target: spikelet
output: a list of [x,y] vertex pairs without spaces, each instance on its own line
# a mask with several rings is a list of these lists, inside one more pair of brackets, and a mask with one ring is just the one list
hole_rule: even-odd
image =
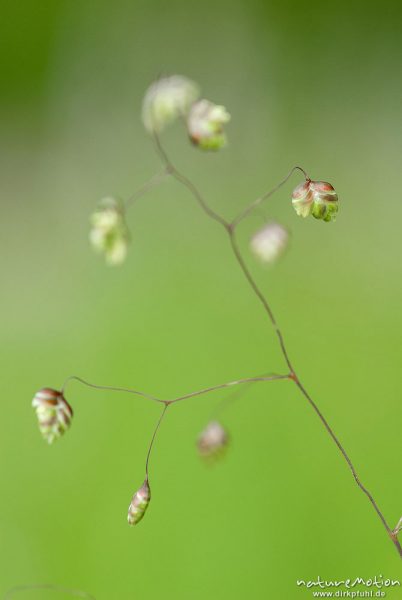
[[32,405],[36,412],[40,432],[45,440],[50,444],[54,442],[57,438],[61,437],[70,426],[73,415],[72,409],[61,392],[50,388],[43,388],[34,395]]
[[147,479],[146,479],[142,485],[135,493],[132,498],[128,511],[128,521],[129,525],[135,525],[139,523],[143,517],[148,507],[151,498],[151,494],[149,485]]
[[198,438],[197,443],[198,451],[201,457],[207,460],[212,460],[220,458],[226,451],[229,441],[229,435],[223,426],[217,421],[211,421],[201,433]]
[[96,252],[104,255],[107,264],[112,266],[121,264],[125,259],[127,254],[129,241],[129,231],[125,221],[124,210],[123,204],[118,198],[108,197],[102,200],[96,210],[91,216],[90,241]]
[[188,132],[191,140],[195,145],[204,150],[217,150],[225,146],[227,141],[225,132],[223,126],[231,119],[230,115],[224,106],[217,105],[205,99],[201,99],[194,103],[190,110],[187,122]]
[[167,77],[163,77],[151,84],[144,97],[142,108],[142,119],[145,127],[149,133],[159,133],[169,124],[181,116],[185,117],[191,105],[199,96],[199,89],[197,84],[185,77],[177,75]]
[[339,207],[338,196],[335,190],[331,184],[321,181],[313,181],[309,179],[296,187],[292,194],[292,204],[297,214],[302,217],[306,217],[311,214],[314,218],[328,222],[335,220]]
[[282,225],[272,222],[267,224],[253,235],[250,244],[251,249],[255,256],[263,263],[269,265],[274,264],[280,257],[288,246],[289,233]]

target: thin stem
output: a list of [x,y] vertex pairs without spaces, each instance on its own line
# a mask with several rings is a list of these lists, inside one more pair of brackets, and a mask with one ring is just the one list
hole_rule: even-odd
[[363,491],[368,497],[370,501],[373,505],[389,534],[390,533],[390,529],[372,496],[361,483],[357,473],[349,457],[328,423],[316,404],[301,383],[296,378],[295,382],[297,386],[308,401],[339,449],[346,461],[351,471],[356,482]]
[[[283,336],[279,328],[273,312],[266,298],[258,286],[247,266],[239,248],[235,235],[235,229],[242,220],[262,202],[276,192],[290,177],[296,169],[301,170],[308,180],[307,173],[300,167],[294,167],[285,178],[272,190],[255,201],[241,213],[230,223],[210,208],[196,186],[173,166],[168,156],[162,146],[158,136],[155,136],[157,151],[166,166],[170,167],[173,176],[189,189],[205,213],[224,227],[228,234],[234,255],[242,271],[252,290],[262,304],[276,333],[281,351],[291,374],[285,377],[293,380],[302,394],[313,408],[323,425],[345,459],[352,473],[356,483],[367,497],[374,508],[388,534],[402,559],[402,548],[397,538],[397,534],[392,531],[372,495],[362,483],[350,458],[325,418],[297,376],[290,360]],[[199,395],[204,390],[176,399],[176,401]],[[205,392],[214,390],[212,388],[207,388]],[[220,387],[227,387],[226,384]]]
[[146,481],[149,482],[149,461],[154,442],[157,433],[164,417],[168,408],[169,404],[168,402],[165,402],[165,404],[162,412],[158,420],[155,428],[153,432],[150,444],[148,450],[147,454],[145,467],[146,477]]
[[[248,389],[252,387],[255,383],[255,381],[249,381],[242,386],[226,396],[220,400],[220,401],[214,408],[210,415],[210,420],[214,420],[227,409],[227,407],[233,404],[238,400],[244,396]],[[277,375],[272,373],[266,373],[261,376]],[[287,377],[290,379],[292,377]]]
[[156,150],[162,161],[173,177],[183,185],[188,188],[202,209],[209,217],[217,222],[227,229],[229,228],[229,223],[220,215],[212,209],[208,205],[196,186],[186,177],[182,173],[178,171],[169,158],[161,144],[160,139],[157,133],[154,133],[154,138]]
[[220,389],[248,383],[286,379],[292,379],[291,375],[279,375],[275,374],[270,376],[263,376],[244,378],[212,386],[177,397],[170,400],[165,400],[146,393],[129,388],[99,385],[91,383],[77,376],[71,376],[66,379],[62,387],[61,392],[64,395],[67,384],[73,380],[77,381],[91,388],[101,390],[122,392],[136,395],[156,402],[167,406],[189,398],[206,394]]
[[164,400],[158,398],[149,394],[129,388],[110,386],[99,385],[91,383],[79,377],[74,375],[67,378],[64,383],[61,390],[63,394],[65,390],[68,383],[73,380],[80,382],[84,385],[94,389],[127,393],[137,395],[150,400],[160,403],[164,403]]
[[290,178],[295,171],[298,170],[302,172],[308,181],[309,178],[306,172],[303,168],[299,166],[294,166],[282,181],[278,185],[255,200],[235,217],[231,223],[232,229],[235,229],[240,222],[244,219],[263,202],[275,194]]
[[208,393],[221,389],[243,384],[258,382],[263,382],[289,379],[292,377],[289,375],[274,375],[270,376],[266,376],[256,377],[241,379],[213,386],[196,391],[176,398],[166,403],[173,404],[184,400],[202,395]]
[[292,373],[294,370],[289,357],[285,344],[284,339],[273,312],[265,296],[258,286],[251,274],[244,260],[236,240],[235,233],[233,230],[229,230],[229,236],[232,249],[236,259],[242,271],[253,291],[260,301],[269,317],[269,318],[277,336],[281,350],[287,365]]
[[298,379],[294,378],[295,383],[303,395],[310,404],[331,437],[339,449],[348,465],[351,471],[357,485],[367,497],[374,508],[388,534],[393,542],[401,558],[402,558],[402,548],[395,534],[395,531],[392,532],[385,518],[373,496],[360,480],[357,472],[350,458],[342,445],[320,410],[307,391]]
[[237,261],[252,289],[262,303],[265,310],[277,335],[282,353],[289,368],[292,374],[292,378],[303,395],[311,405],[327,431],[345,459],[352,473],[356,483],[367,497],[371,503],[395,545],[402,558],[402,549],[397,539],[394,539],[390,528],[378,505],[369,491],[362,483],[352,462],[345,449],[318,407],[300,381],[297,376],[290,360],[283,336],[278,326],[274,315],[264,295],[259,288],[246,265],[240,251],[233,231],[229,232],[232,247]]
[[157,186],[169,176],[170,172],[168,168],[164,168],[161,172],[157,174],[152,177],[144,184],[134,192],[131,196],[125,203],[125,207],[126,211],[141,197],[147,193],[152,189]]
[[36,584],[32,585],[24,585],[16,586],[6,592],[3,600],[8,600],[13,597],[17,593],[32,590],[47,590],[51,591],[58,592],[81,598],[88,600],[96,600],[95,597],[88,593],[79,590],[67,588],[51,584]]

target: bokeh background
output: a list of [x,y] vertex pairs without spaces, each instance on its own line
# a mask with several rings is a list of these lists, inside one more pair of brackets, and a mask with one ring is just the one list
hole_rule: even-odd
[[[203,154],[189,146],[180,126],[169,129],[163,139],[177,165],[198,184],[215,209],[229,217],[281,179],[295,163],[303,165],[314,178],[332,181],[343,203],[336,224],[298,219],[289,203],[298,175],[265,207],[265,214],[287,225],[292,231],[291,249],[276,268],[268,271],[255,264],[248,251],[248,237],[261,223],[261,213],[242,226],[241,243],[253,272],[270,298],[301,377],[341,439],[392,525],[402,514],[401,448],[402,208],[400,191],[402,102],[401,3],[257,1],[236,0],[192,2],[25,0],[3,4],[1,30],[1,220],[1,397],[0,594],[16,584],[50,583],[80,588],[102,600],[142,598],[193,599],[275,598],[280,600],[312,597],[296,587],[296,579],[384,576],[402,579],[401,563],[380,522],[314,413],[290,383],[257,384],[223,416],[232,436],[231,449],[223,463],[207,469],[197,458],[194,441],[223,392],[179,404],[168,415],[155,445],[151,468],[153,501],[142,524],[133,530],[126,525],[126,511],[132,494],[142,481],[146,449],[160,407],[130,396],[90,390],[72,382],[66,393],[76,412],[71,432],[50,448],[41,440],[30,404],[34,391],[43,386],[60,387],[67,375],[76,374],[100,384],[131,386],[166,398],[231,379],[285,368],[271,328],[233,259],[222,231],[202,214],[187,191],[169,180],[133,207],[129,219],[133,239],[128,260],[121,268],[107,268],[88,246],[88,217],[100,197],[111,193],[126,197],[161,167],[139,119],[143,91],[159,73],[181,73],[199,82],[206,97],[226,105],[232,114],[228,148],[218,154]],[[26,592],[31,599],[59,597],[50,592]],[[401,590],[387,594],[398,599]]]

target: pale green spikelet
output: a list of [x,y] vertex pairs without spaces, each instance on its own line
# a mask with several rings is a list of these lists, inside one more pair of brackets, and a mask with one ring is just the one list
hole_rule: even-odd
[[275,222],[270,222],[256,232],[252,237],[250,243],[251,250],[254,254],[263,264],[270,265],[274,264],[281,256],[285,251],[289,242],[289,232],[281,225]]
[[229,435],[223,426],[217,421],[210,421],[207,425],[203,431],[202,431],[197,440],[197,445],[198,451],[201,457],[207,460],[214,460],[222,457],[226,450],[229,442]]
[[128,521],[129,525],[136,525],[142,520],[150,502],[151,494],[149,484],[147,478],[142,485],[135,493],[132,498],[128,511]]
[[185,77],[177,75],[161,78],[151,84],[144,97],[142,108],[142,119],[145,127],[149,133],[159,133],[169,124],[181,116],[185,118],[191,105],[199,96],[199,88],[196,83]]
[[338,212],[339,204],[338,196],[331,184],[321,181],[311,181],[311,188],[313,192],[314,198],[312,213],[313,217],[324,220],[325,222],[329,222],[335,219]]
[[231,119],[230,115],[224,106],[217,105],[205,99],[201,99],[194,103],[190,110],[187,122],[189,136],[191,140],[195,145],[204,150],[217,150],[225,146],[227,142],[226,135],[223,126]]
[[295,188],[292,195],[292,203],[295,210],[298,215],[304,217],[311,215],[315,218],[327,222],[335,220],[338,210],[339,203],[337,194],[331,184],[321,181],[313,181],[308,179]]
[[128,228],[125,221],[123,203],[118,199],[111,197],[102,199],[96,211],[91,216],[91,220],[90,241],[95,251],[104,255],[107,264],[112,265],[120,265],[125,259],[127,254],[129,241],[130,237]]
[[63,435],[70,426],[73,415],[72,409],[61,392],[50,388],[43,388],[36,393],[33,399],[32,404],[36,412],[40,432],[45,440],[50,444]]

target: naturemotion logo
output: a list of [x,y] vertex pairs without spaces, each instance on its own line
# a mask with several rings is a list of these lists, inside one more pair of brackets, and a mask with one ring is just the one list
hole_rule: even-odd
[[382,598],[386,597],[386,589],[400,587],[401,583],[398,579],[386,578],[382,575],[376,576],[369,578],[360,577],[341,579],[322,579],[319,575],[316,579],[310,580],[297,579],[297,587],[304,587],[313,591],[313,597],[334,598]]

